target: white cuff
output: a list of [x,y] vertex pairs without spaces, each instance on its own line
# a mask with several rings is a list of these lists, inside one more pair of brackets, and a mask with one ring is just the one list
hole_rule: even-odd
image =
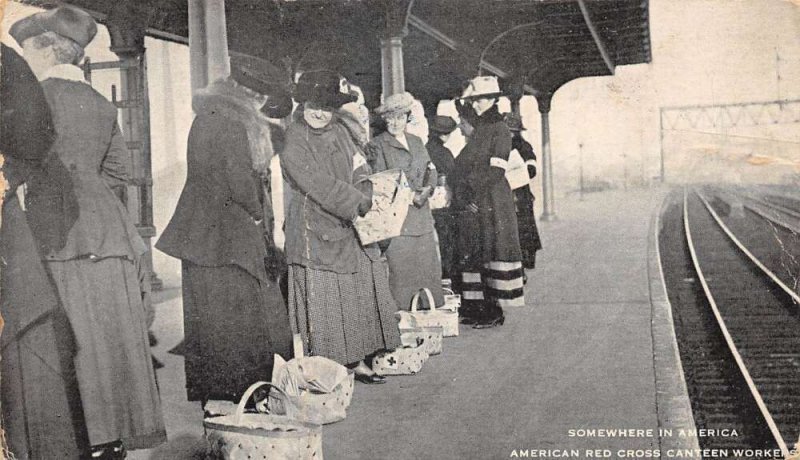
[[26,211],[25,198],[25,194],[27,190],[27,185],[25,182],[16,188],[16,195],[18,199],[20,207],[22,211]]

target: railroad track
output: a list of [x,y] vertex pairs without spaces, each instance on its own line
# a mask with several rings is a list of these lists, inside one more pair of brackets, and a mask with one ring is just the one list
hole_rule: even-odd
[[800,199],[781,195],[769,194],[764,194],[763,200],[776,207],[789,211],[790,214],[800,217]]
[[[783,200],[778,199],[775,195],[759,196],[747,193],[738,193],[736,194],[743,202],[744,206],[779,226],[795,233],[800,233],[800,203],[790,198]],[[789,203],[796,203],[798,206],[790,206]]]
[[[727,228],[743,246],[740,250],[747,253],[757,263],[763,265],[762,270],[766,270],[787,286],[784,286],[797,294],[800,290],[800,217],[793,217],[792,210],[774,206],[770,203],[749,193],[735,192],[713,188],[710,194],[721,199],[707,199]],[[737,215],[730,212],[730,201],[740,202],[744,210]],[[727,207],[721,205],[728,201]]]
[[[788,456],[800,432],[800,320],[797,312],[798,294],[757,256],[765,250],[752,251],[738,238],[707,198],[696,192],[685,192],[681,200],[669,207],[664,216],[660,243],[666,281],[674,314],[677,335],[697,428],[709,430],[736,430],[736,436],[712,436],[699,439],[702,449],[758,449],[779,451],[783,457]],[[748,219],[752,225],[753,213]]]

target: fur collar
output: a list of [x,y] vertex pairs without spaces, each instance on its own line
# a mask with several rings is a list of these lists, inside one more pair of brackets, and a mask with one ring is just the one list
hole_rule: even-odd
[[56,78],[84,83],[87,83],[84,77],[83,71],[77,66],[69,64],[60,64],[51,67],[44,71],[39,80],[43,81],[50,78]]
[[269,162],[274,153],[270,131],[270,122],[260,111],[253,94],[241,86],[225,81],[215,83],[200,91],[193,97],[192,104],[194,111],[198,114],[217,114],[241,122],[247,130],[251,153],[252,166],[255,171],[263,175],[268,171]]

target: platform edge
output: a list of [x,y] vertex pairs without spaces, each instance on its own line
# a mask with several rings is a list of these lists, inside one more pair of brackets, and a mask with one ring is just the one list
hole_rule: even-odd
[[696,429],[675,333],[672,312],[672,307],[667,294],[660,254],[659,239],[661,228],[661,216],[672,198],[673,194],[667,194],[651,218],[648,247],[648,276],[651,307],[651,329],[653,349],[657,417],[660,436],[658,441],[661,451],[684,449],[699,449],[698,437],[679,435],[680,430],[692,431]]

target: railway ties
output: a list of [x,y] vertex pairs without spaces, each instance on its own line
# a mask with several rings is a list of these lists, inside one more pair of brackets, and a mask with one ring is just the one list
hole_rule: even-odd
[[[715,448],[740,443],[752,448],[777,448],[787,457],[800,431],[800,320],[797,313],[798,296],[791,281],[791,270],[774,263],[774,258],[761,262],[781,242],[765,237],[765,222],[753,222],[754,216],[766,217],[757,213],[748,213],[747,217],[733,215],[727,220],[741,233],[760,234],[761,238],[751,239],[752,251],[722,220],[719,199],[709,200],[697,192],[684,192],[682,209],[683,233],[688,254],[684,261],[694,272],[685,266],[684,283],[694,286],[683,286],[686,291],[672,307],[686,310],[675,315],[683,356],[689,368],[686,373],[698,428],[713,428],[725,425],[739,427],[744,435],[741,439],[708,439],[706,447]],[[794,246],[777,251],[794,251]],[[688,308],[680,303],[692,303]]]

